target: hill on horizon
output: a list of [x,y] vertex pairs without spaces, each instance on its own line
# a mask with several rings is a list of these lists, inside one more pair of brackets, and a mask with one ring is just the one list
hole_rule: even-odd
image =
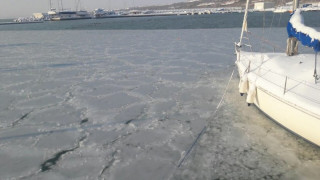
[[[245,7],[246,1],[247,0],[191,0],[188,2],[184,2],[171,4],[158,6],[135,7],[129,9],[135,9],[146,10],[146,9],[150,10],[171,9],[181,9],[202,8],[210,8],[231,7]],[[253,7],[255,2],[274,2],[276,6],[281,5],[283,5],[288,2],[292,2],[292,0],[252,0],[250,3],[250,7]],[[319,2],[319,0],[300,0],[300,3],[308,3]]]

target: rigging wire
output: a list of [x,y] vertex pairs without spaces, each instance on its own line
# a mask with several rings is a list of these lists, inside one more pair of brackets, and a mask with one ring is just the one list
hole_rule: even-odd
[[[251,51],[253,52],[252,47],[252,43],[249,37],[252,36],[256,39],[260,41],[260,52],[263,53],[266,49],[265,45],[268,44],[272,46],[274,53],[276,50],[274,49],[277,49],[281,51],[285,52],[286,50],[278,45],[269,41],[265,36],[266,36],[266,15],[264,10],[263,13],[263,19],[262,28],[263,28],[262,32],[262,36],[258,36],[253,33],[250,31],[246,31],[246,35],[245,39],[249,40],[248,41],[248,46],[249,46]],[[273,12],[272,19],[269,28],[270,35],[272,33],[271,31],[273,27],[277,27],[273,25],[276,19],[275,13]],[[279,21],[277,26],[279,27],[281,22],[282,14],[284,13],[280,13]],[[282,5],[283,4],[283,0],[281,0]],[[264,44],[265,43],[267,44]]]
[[273,43],[267,39],[266,39],[262,37],[258,37],[260,36],[253,34],[255,33],[249,32],[247,32],[248,36],[250,36],[250,35],[255,38],[260,40],[261,41],[262,41],[268,44],[274,48],[277,48],[285,52],[285,49],[274,43]]
[[[208,120],[206,124],[202,129],[200,133],[199,133],[197,137],[193,142],[191,146],[190,146],[186,152],[186,153],[180,161],[177,166],[177,168],[180,168],[184,162],[189,156],[191,152],[197,144],[197,143],[204,133],[205,133],[209,123],[209,121]],[[220,101],[217,106],[216,109],[213,114],[212,117],[214,117],[220,108],[224,99],[234,74],[235,68],[233,68],[233,70],[231,74],[227,84],[224,92],[220,100]]]
[[[280,27],[280,26],[282,15],[284,13],[280,13],[278,24],[278,27]],[[281,0],[281,5],[285,4],[284,3],[284,0]]]
[[[262,38],[265,39],[265,23],[266,25],[265,20],[265,10],[263,10],[263,15],[262,30]],[[260,53],[262,54],[264,50],[264,44],[261,40],[260,45]],[[263,2],[265,2],[264,0]]]
[[271,23],[269,28],[269,32],[271,32],[271,28],[272,29],[275,16],[275,13],[273,13],[273,15]]

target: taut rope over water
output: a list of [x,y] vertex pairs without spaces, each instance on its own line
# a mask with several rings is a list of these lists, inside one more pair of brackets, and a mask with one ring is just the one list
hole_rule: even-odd
[[[208,121],[204,127],[203,127],[201,131],[198,135],[196,139],[194,140],[192,144],[189,148],[186,153],[183,157],[179,163],[177,167],[180,168],[184,162],[189,156],[189,155],[193,149],[197,144],[197,143],[202,136],[205,132],[208,126]],[[217,106],[215,112],[213,113],[213,117],[214,117],[220,108],[221,106],[227,91],[229,87],[229,85],[231,81],[234,74],[235,69],[233,69],[233,70],[230,77],[224,92],[223,96],[222,96],[220,101]]]

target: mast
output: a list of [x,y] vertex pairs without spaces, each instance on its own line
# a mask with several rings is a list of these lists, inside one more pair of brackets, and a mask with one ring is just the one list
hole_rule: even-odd
[[293,11],[295,11],[299,6],[299,0],[293,0]]
[[74,10],[79,11],[81,10],[81,4],[80,0],[76,0],[75,4],[76,2],[76,9]]
[[135,8],[135,2],[136,1],[132,0],[133,4],[133,8]]
[[50,10],[49,8],[50,12],[52,8],[52,2],[53,1],[49,0],[49,6]]
[[247,18],[248,14],[249,2],[251,0],[247,0],[246,5],[246,6],[243,22],[242,29],[240,38],[240,42],[239,42],[238,46],[241,46],[242,44],[242,42],[244,31],[247,31]]
[[61,1],[57,0],[57,10],[60,11],[60,2]]
[[[287,40],[287,47],[286,54],[289,56],[293,56],[298,54],[298,39],[294,37],[289,37]],[[293,0],[292,14],[293,12],[294,14],[294,12],[299,6],[299,0]]]
[[63,4],[62,0],[61,1],[61,7],[62,11],[64,11]]

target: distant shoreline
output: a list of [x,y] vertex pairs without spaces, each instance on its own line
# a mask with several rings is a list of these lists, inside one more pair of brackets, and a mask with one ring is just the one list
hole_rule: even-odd
[[24,24],[28,24],[39,23],[43,23],[43,21],[35,21],[33,22],[0,22],[0,25],[9,25]]

